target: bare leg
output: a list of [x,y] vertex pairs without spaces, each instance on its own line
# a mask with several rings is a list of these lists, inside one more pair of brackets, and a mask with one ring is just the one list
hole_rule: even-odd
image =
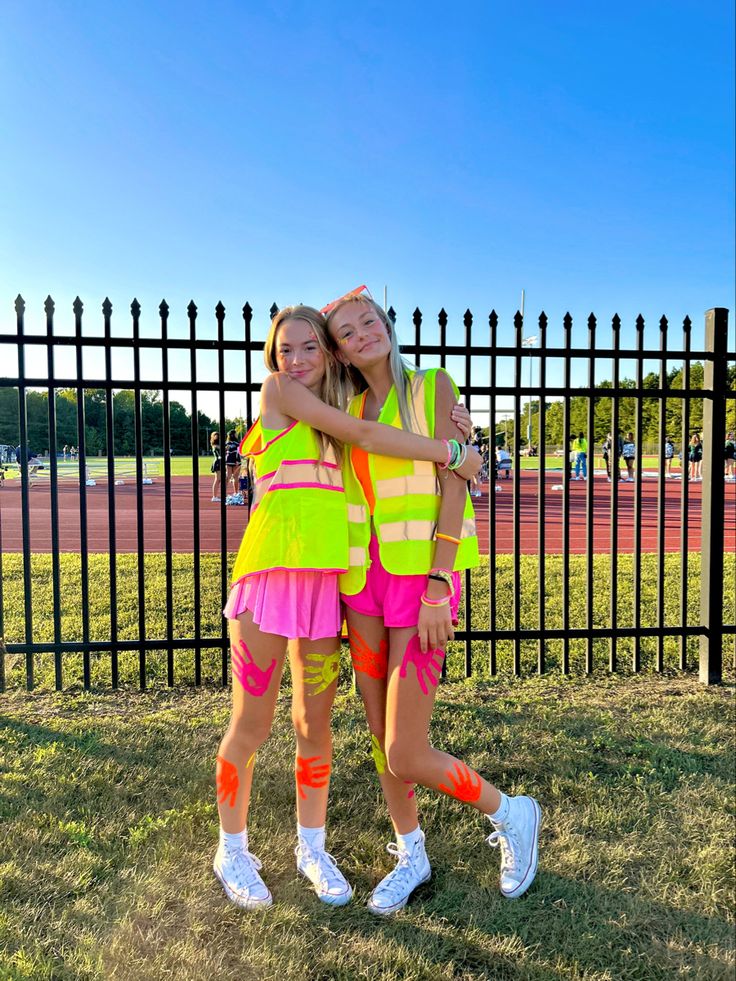
[[371,736],[373,754],[379,779],[396,834],[408,834],[418,826],[417,806],[412,786],[392,773],[386,763],[386,711],[388,652],[388,634],[381,619],[356,613],[348,609],[347,618],[352,660],[355,669],[357,685],[364,703]]
[[280,636],[261,632],[254,623],[250,611],[230,622],[230,634],[233,663],[232,697],[233,703],[231,722],[218,750],[217,773],[218,808],[222,829],[229,833],[239,833],[246,827],[255,759],[255,754],[270,734],[286,649],[286,639]]
[[[386,749],[388,765],[397,780],[421,784],[456,798],[487,814],[497,812],[501,802],[501,795],[497,789],[468,766],[449,754],[434,749],[429,742],[428,731],[435,700],[438,671],[442,657],[435,651],[423,656],[413,640],[416,636],[415,627],[390,630],[389,667],[386,708]],[[426,659],[434,652],[435,658],[434,666]]]
[[289,641],[289,653],[293,685],[292,717],[296,735],[296,800],[298,820],[303,827],[317,828],[325,825],[332,758],[331,713],[336,691],[339,670],[340,642],[339,637],[312,641],[304,639]]

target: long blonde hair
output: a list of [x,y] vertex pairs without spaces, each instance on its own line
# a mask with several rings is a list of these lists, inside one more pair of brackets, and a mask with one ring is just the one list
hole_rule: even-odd
[[[326,321],[328,327],[338,311],[347,303],[362,303],[371,307],[384,325],[390,340],[389,368],[393,384],[396,391],[402,427],[408,431],[420,432],[416,418],[409,373],[418,369],[401,355],[397,334],[393,323],[386,312],[371,298],[364,295],[348,295],[339,301],[329,312]],[[348,365],[346,374],[349,381],[357,392],[363,391],[367,386],[365,379],[358,369]]]
[[[326,318],[317,309],[304,305],[296,305],[283,308],[273,317],[264,347],[264,361],[268,370],[273,373],[279,371],[276,355],[276,344],[279,327],[288,320],[302,320],[311,327],[318,345],[324,357],[325,370],[320,386],[318,397],[328,405],[344,410],[352,393],[352,388],[343,366],[336,358],[329,340]],[[327,434],[318,432],[324,450],[328,444],[332,447],[339,462],[341,458],[342,446],[338,440]]]

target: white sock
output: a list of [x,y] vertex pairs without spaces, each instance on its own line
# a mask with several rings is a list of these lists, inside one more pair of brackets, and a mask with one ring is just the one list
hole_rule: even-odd
[[220,842],[223,847],[231,851],[238,850],[242,850],[247,851],[248,847],[248,835],[247,828],[239,833],[227,833],[220,827]]
[[325,849],[325,826],[317,827],[313,828],[305,827],[298,823],[297,830],[299,842],[304,844],[312,850],[320,851]]
[[397,843],[402,850],[411,852],[416,844],[422,841],[422,833],[419,824],[414,830],[406,834],[397,834],[396,837]]
[[504,823],[508,816],[510,801],[508,796],[500,792],[500,803],[498,808],[495,812],[487,814],[487,817],[495,824],[500,824]]

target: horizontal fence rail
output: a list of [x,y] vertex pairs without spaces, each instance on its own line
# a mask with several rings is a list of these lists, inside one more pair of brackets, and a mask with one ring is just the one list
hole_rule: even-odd
[[[453,329],[443,309],[429,329],[419,309],[406,324],[388,310],[403,338],[402,353],[419,367],[449,367],[477,425],[474,441],[488,454],[486,490],[474,500],[479,526],[487,527],[487,570],[464,572],[463,621],[448,661],[466,675],[486,673],[561,670],[694,668],[696,644],[700,679],[708,684],[722,680],[724,649],[736,657],[736,481],[728,479],[723,449],[728,431],[736,426],[736,351],[729,350],[727,309],[708,310],[700,345],[693,346],[690,318],[674,329],[664,317],[656,324],[656,344],[647,347],[642,317],[627,328],[614,316],[603,348],[597,319],[592,314],[584,325],[586,344],[573,343],[573,319],[566,314],[552,344],[544,312],[529,329],[520,313],[504,331],[494,311],[479,325],[469,310]],[[53,685],[62,690],[71,674],[85,686],[129,682],[132,655],[137,684],[228,681],[227,621],[219,614],[226,601],[234,548],[247,516],[247,486],[229,496],[223,453],[219,501],[211,500],[209,468],[200,469],[213,431],[242,433],[253,419],[263,373],[251,361],[263,352],[267,321],[245,304],[238,338],[232,338],[221,302],[204,329],[193,301],[172,331],[167,302],[159,304],[156,335],[141,329],[142,307],[133,300],[126,336],[113,329],[113,305],[105,299],[98,329],[85,331],[83,303],[73,302],[73,332],[57,330],[55,304],[47,298],[43,331],[27,331],[25,302],[16,298],[15,329],[0,333],[0,608],[0,690],[11,678],[33,688],[53,657]],[[687,480],[689,447],[695,432],[702,441],[702,479]],[[611,434],[606,472],[595,472],[607,434]],[[585,459],[570,460],[579,432],[587,442]],[[635,446],[631,471],[616,439]],[[668,457],[664,449],[670,435],[683,458]],[[654,616],[642,617],[645,595],[652,597]],[[573,486],[582,466],[589,473],[582,489]],[[698,571],[697,597],[689,580]],[[522,468],[536,456],[537,470]]]

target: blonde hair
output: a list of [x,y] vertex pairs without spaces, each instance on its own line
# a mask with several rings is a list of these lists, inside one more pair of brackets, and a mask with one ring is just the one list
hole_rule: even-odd
[[[339,310],[347,303],[362,303],[372,308],[385,327],[390,340],[389,368],[393,384],[396,391],[402,427],[408,431],[420,432],[416,418],[409,372],[414,371],[421,375],[417,368],[401,355],[398,339],[394,325],[388,315],[372,298],[362,295],[348,295],[339,301],[329,312],[326,322],[328,327]],[[367,386],[365,379],[358,369],[349,366],[346,373],[356,392],[363,391]]]
[[[329,340],[326,319],[317,309],[303,305],[295,305],[283,308],[273,317],[264,347],[264,361],[268,370],[273,373],[279,371],[276,355],[276,347],[278,331],[282,324],[291,320],[302,320],[311,327],[318,345],[324,357],[325,371],[320,385],[318,397],[328,405],[344,410],[352,393],[352,389],[342,365],[337,360]],[[332,447],[339,462],[341,458],[342,447],[339,441],[330,435],[318,432],[324,450],[328,444]]]

